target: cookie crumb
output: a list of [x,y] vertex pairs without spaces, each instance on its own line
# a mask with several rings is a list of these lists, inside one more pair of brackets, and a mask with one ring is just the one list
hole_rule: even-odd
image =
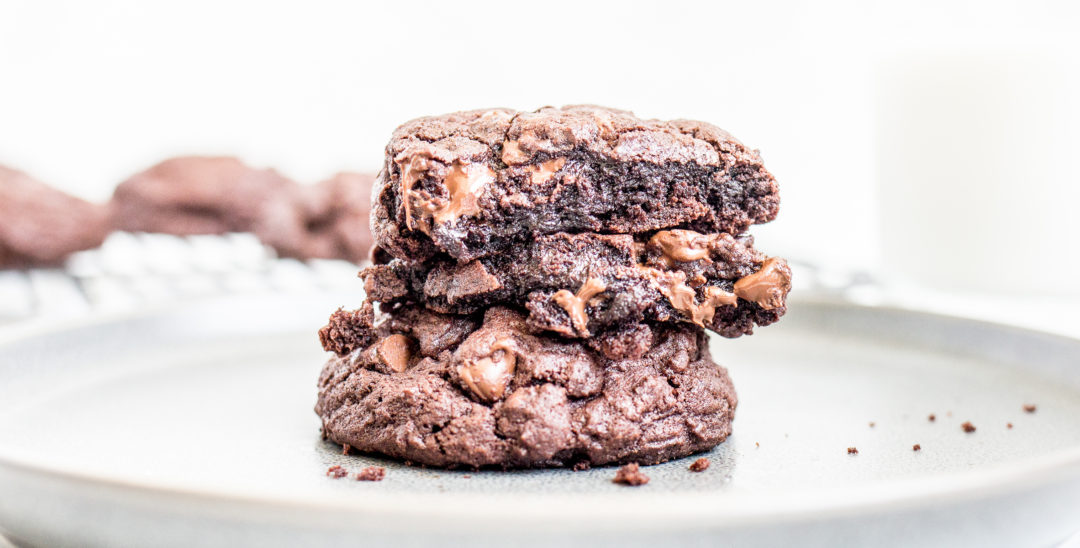
[[876,423],[872,421],[868,423],[870,428],[874,428],[876,425]]
[[352,449],[350,445],[346,444],[344,444],[342,454],[346,456],[350,454],[351,450]]
[[384,478],[386,473],[385,468],[381,467],[372,466],[364,468],[356,474],[355,479],[358,481],[382,481]]
[[760,444],[759,442],[755,442],[755,446],[756,448],[760,448]]
[[965,421],[961,426],[964,432],[967,433],[972,433],[976,431],[976,427],[969,421]]
[[328,468],[326,472],[327,476],[332,478],[337,479],[344,477],[348,475],[348,471],[340,465],[336,465]]
[[589,461],[577,461],[572,467],[572,471],[585,471],[591,468]]
[[1013,423],[1009,422],[1006,425],[1008,429],[1012,429],[1013,427]]
[[1037,409],[1037,406],[1033,404],[1024,404],[1023,407],[1024,412],[1029,413],[1035,413]]
[[848,447],[846,452],[850,455],[856,455],[859,453],[857,448],[855,447]]
[[612,481],[615,483],[633,486],[638,486],[646,484],[649,482],[648,476],[641,472],[638,463],[630,463],[623,466],[617,471],[615,476]]
[[936,415],[932,413],[930,415],[929,413],[928,420],[930,422],[935,422],[936,420]]
[[693,472],[702,472],[706,470],[710,467],[711,463],[709,459],[703,457],[696,460],[689,466],[689,470]]
[[914,450],[912,451],[920,451],[921,449],[921,445],[919,444],[914,444],[912,449]]

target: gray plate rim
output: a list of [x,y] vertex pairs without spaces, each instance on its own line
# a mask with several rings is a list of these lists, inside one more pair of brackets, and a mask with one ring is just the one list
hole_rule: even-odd
[[[451,496],[461,504],[445,505],[437,503],[448,495],[429,493],[370,493],[362,497],[323,499],[308,497],[255,497],[236,493],[180,488],[134,482],[119,478],[41,466],[8,452],[0,444],[0,474],[34,482],[60,484],[86,490],[97,489],[124,496],[140,496],[209,508],[214,506],[263,510],[277,514],[355,513],[395,520],[415,519],[450,520],[473,517],[480,513],[505,525],[526,523],[539,524],[558,518],[564,524],[616,520],[624,525],[637,518],[648,518],[649,523],[690,524],[707,517],[711,526],[850,516],[1024,492],[1064,480],[1080,480],[1080,446],[1013,463],[934,477],[880,481],[872,491],[861,487],[831,488],[828,498],[813,490],[789,494],[779,501],[774,494],[740,494],[737,501],[721,493],[655,493],[646,498],[629,498],[619,493],[575,494],[498,494],[456,493]],[[896,316],[909,321],[959,322],[971,328],[1036,338],[1074,348],[1080,357],[1080,339],[1016,326],[894,306],[864,305],[830,298],[800,297],[797,304],[833,307],[853,312],[871,311]],[[36,324],[13,328],[0,336],[0,352],[9,344],[29,338],[124,321],[143,319],[176,312],[176,306],[161,306],[134,312],[109,313],[50,325]],[[646,520],[639,519],[635,526],[646,527]]]

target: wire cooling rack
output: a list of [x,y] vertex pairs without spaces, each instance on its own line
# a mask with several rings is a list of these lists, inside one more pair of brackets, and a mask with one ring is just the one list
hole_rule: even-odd
[[132,310],[158,304],[233,294],[268,292],[295,292],[341,290],[363,291],[356,275],[360,266],[345,261],[281,259],[250,234],[179,237],[167,234],[113,233],[100,248],[73,254],[60,269],[0,270],[0,325],[30,319],[59,319],[104,311]]

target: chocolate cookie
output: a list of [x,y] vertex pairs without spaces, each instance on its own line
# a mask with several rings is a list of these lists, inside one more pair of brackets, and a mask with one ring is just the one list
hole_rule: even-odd
[[19,171],[0,165],[0,268],[43,266],[57,266],[72,252],[99,247],[109,231],[109,217],[107,208],[69,195],[46,185]]
[[167,160],[130,178],[116,188],[113,200],[115,223],[120,230],[165,233],[179,235],[252,232],[281,256],[303,259],[318,258],[335,258],[358,262],[367,258],[372,239],[369,223],[370,197],[374,176],[354,173],[339,173],[330,179],[311,186],[301,186],[272,170],[255,169],[231,157],[183,157]]
[[127,231],[164,233],[179,235],[206,234],[221,234],[229,232],[262,232],[279,237],[300,238],[287,233],[303,233],[303,225],[295,210],[297,185],[273,170],[253,168],[232,157],[180,157],[167,160],[131,177],[115,189],[113,203],[116,228]]
[[387,147],[385,164],[376,182],[373,213],[376,244],[398,259],[422,260],[441,252],[463,262],[507,251],[511,245],[544,234],[585,232],[637,234],[672,228],[685,228],[705,233],[741,234],[752,224],[773,220],[779,205],[777,185],[757,154],[721,129],[702,122],[643,120],[629,112],[594,106],[575,106],[524,112],[502,109],[464,112],[413,120],[396,129]]
[[[300,187],[297,213],[302,216],[303,231],[291,231],[278,235],[266,234],[264,241],[276,249],[279,255],[304,259],[313,258],[334,258],[360,262],[367,259],[373,242],[369,219],[373,175],[343,172],[317,184]],[[290,240],[282,236],[295,236]]]
[[337,312],[320,333],[325,348],[337,354],[322,369],[317,406],[325,438],[363,452],[378,453],[432,466],[444,467],[469,466],[533,467],[626,462],[657,463],[711,448],[729,436],[737,399],[726,371],[711,360],[703,330],[689,325],[637,325],[622,343],[639,348],[629,353],[618,344],[589,346],[584,342],[531,334],[523,314],[507,308],[490,308],[480,317],[450,316],[415,307],[400,308],[377,326],[370,305],[357,312]]
[[676,228],[646,236],[555,233],[542,236],[513,248],[512,253],[488,256],[461,264],[442,255],[425,261],[391,260],[386,264],[372,266],[361,272],[369,299],[385,304],[417,303],[442,313],[470,314],[494,305],[509,304],[529,308],[529,326],[571,337],[585,337],[614,328],[649,321],[683,321],[707,327],[729,338],[752,332],[754,326],[774,323],[786,310],[786,297],[790,287],[790,270],[782,259],[768,258],[753,249],[750,236],[735,238],[726,234],[706,235]]

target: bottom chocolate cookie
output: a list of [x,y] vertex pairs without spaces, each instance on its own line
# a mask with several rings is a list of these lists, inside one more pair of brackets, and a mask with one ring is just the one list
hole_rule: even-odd
[[697,326],[643,325],[631,331],[642,348],[637,352],[608,352],[582,342],[529,333],[523,313],[505,308],[489,308],[482,318],[443,315],[419,308],[401,308],[376,327],[370,307],[353,313],[338,311],[320,334],[325,348],[338,354],[322,370],[316,407],[326,438],[362,452],[376,453],[436,467],[535,467],[632,462],[652,464],[706,450],[727,439],[738,400],[726,371],[711,360],[704,331]]

